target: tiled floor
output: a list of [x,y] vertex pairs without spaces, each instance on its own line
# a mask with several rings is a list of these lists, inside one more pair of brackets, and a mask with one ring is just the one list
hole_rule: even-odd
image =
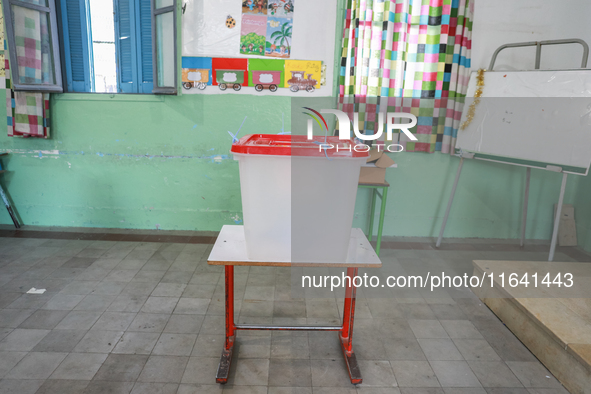
[[[390,293],[385,297],[360,290],[355,328],[354,346],[365,381],[356,388],[349,382],[336,333],[239,332],[230,380],[226,386],[215,385],[215,375],[223,341],[224,317],[222,268],[207,266],[212,237],[144,238],[130,241],[108,234],[82,240],[39,234],[15,238],[13,232],[0,239],[0,393],[60,393],[205,394],[209,393],[326,394],[400,393],[405,394],[560,394],[567,392],[499,320],[468,291],[445,294],[412,293],[410,297]],[[338,323],[342,311],[341,301],[335,298],[291,300],[290,295],[290,270],[266,267],[236,267],[237,319],[244,323]],[[434,250],[429,244],[418,242],[390,243],[382,251],[385,272],[403,269],[410,273],[418,266],[446,268],[455,273],[472,272],[471,259],[546,260],[546,248],[532,247],[522,250],[510,245],[483,243],[448,244],[445,250]],[[566,261],[589,260],[587,254],[571,249],[559,252],[556,259]],[[24,294],[33,287],[48,290],[43,295]]]

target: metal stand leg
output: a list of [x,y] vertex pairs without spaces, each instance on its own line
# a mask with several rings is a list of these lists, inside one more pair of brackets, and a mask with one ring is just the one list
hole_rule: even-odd
[[436,245],[438,248],[441,244],[444,232],[455,195],[458,183],[461,173],[464,161],[464,158],[462,157],[458,168],[455,180],[453,186],[451,194],[447,207],[438,239]]
[[8,212],[12,220],[14,225],[17,229],[21,227],[13,211],[9,201],[4,191],[0,185],[0,197],[3,201]]
[[524,202],[522,216],[522,220],[521,237],[520,246],[523,247],[525,243],[525,237],[527,217],[528,206],[529,192],[531,172],[531,167],[528,167],[526,173],[526,182],[525,189]]
[[567,179],[568,174],[564,173],[563,174],[561,189],[557,208],[556,210],[556,214],[554,222],[554,226],[551,244],[549,257],[548,261],[552,262],[554,258],[560,222],[562,208],[564,200],[564,196],[566,187]]
[[382,198],[381,205],[380,216],[379,220],[377,240],[376,250],[376,254],[379,256],[380,255],[381,243],[382,234],[384,222],[387,199],[388,188],[385,186],[382,190],[381,200]]
[[233,348],[235,340],[234,304],[234,266],[225,266],[225,298],[226,334],[225,342],[216,376],[216,382],[223,384],[227,383],[230,368],[232,359]]
[[343,320],[343,326],[339,336],[344,357],[352,384],[360,384],[362,379],[358,363],[355,355],[352,349],[352,342],[354,319],[356,296],[356,288],[353,284],[353,279],[358,275],[358,268],[347,268],[347,276],[351,279],[347,283],[345,297]]
[[377,189],[373,188],[371,190],[371,196],[372,200],[370,208],[370,217],[369,226],[368,239],[371,243],[372,241],[373,230],[374,220],[375,210]]

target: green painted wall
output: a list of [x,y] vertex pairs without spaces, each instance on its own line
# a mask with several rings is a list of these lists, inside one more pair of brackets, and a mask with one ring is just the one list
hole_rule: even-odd
[[[286,129],[290,128],[291,99],[283,97],[222,95],[218,96],[186,95],[178,97],[104,97],[93,99],[86,95],[61,95],[52,101],[53,119],[52,138],[47,140],[7,138],[5,129],[0,132],[0,149],[13,153],[2,161],[10,172],[4,175],[3,181],[23,222],[30,225],[179,230],[219,230],[222,225],[240,222],[242,216],[237,162],[229,156],[231,141],[228,131],[235,133],[246,118],[240,134],[281,132],[284,113]],[[446,235],[452,237],[515,238],[519,236],[524,168],[472,160],[466,162]],[[391,185],[384,234],[400,236],[437,236],[459,159],[442,154],[403,153],[393,155],[399,166],[387,175]],[[561,175],[534,169],[532,180],[527,238],[550,238],[552,224],[552,207],[557,199]],[[360,191],[357,203],[355,225],[364,227],[368,219],[368,191]],[[572,202],[579,187],[576,177],[571,177],[566,203]],[[9,224],[10,220],[5,211],[0,209],[0,223]],[[5,109],[0,105],[0,117],[5,117]]]

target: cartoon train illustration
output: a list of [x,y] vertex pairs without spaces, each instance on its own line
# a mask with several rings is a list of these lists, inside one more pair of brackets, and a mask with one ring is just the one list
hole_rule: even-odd
[[257,92],[261,92],[265,89],[269,89],[272,92],[276,92],[280,84],[282,75],[282,71],[252,71],[253,79],[253,83]]
[[[267,89],[271,92],[276,92],[279,88],[284,86],[282,83],[283,71],[276,70],[272,71],[252,71],[252,81],[248,86],[254,86],[257,93]],[[212,69],[206,68],[182,68],[182,85],[184,89],[189,90],[193,88],[204,90],[211,84],[211,75]],[[245,84],[247,70],[227,69],[215,69],[216,73],[215,80],[218,85],[220,90],[224,91],[230,88],[236,91],[240,91]],[[291,71],[291,78],[286,82],[290,89],[293,93],[303,90],[311,93],[315,91],[318,81],[312,78],[312,74],[306,74],[306,71]]]
[[209,81],[210,69],[193,69],[189,68],[182,70],[182,85],[184,89],[189,90],[194,87],[196,87],[201,90],[205,90]]
[[318,82],[310,77],[313,75],[308,73],[305,79],[305,71],[291,71],[292,74],[292,78],[286,82],[290,85],[290,90],[293,92],[297,92],[302,89],[304,89],[308,92],[314,92],[316,86]]
[[245,81],[245,70],[232,70],[216,69],[216,82],[218,83],[220,90],[224,91],[230,86],[236,91],[240,91]]

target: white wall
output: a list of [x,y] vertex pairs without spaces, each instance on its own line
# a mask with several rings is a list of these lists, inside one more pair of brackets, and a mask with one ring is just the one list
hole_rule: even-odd
[[[488,68],[494,51],[500,46],[507,43],[572,38],[581,38],[591,45],[591,0],[475,0],[475,10],[472,43],[472,70]],[[543,47],[541,69],[580,68],[582,49],[579,44],[557,47]],[[527,48],[505,49],[499,56],[495,65],[496,70],[534,69],[535,47]]]

